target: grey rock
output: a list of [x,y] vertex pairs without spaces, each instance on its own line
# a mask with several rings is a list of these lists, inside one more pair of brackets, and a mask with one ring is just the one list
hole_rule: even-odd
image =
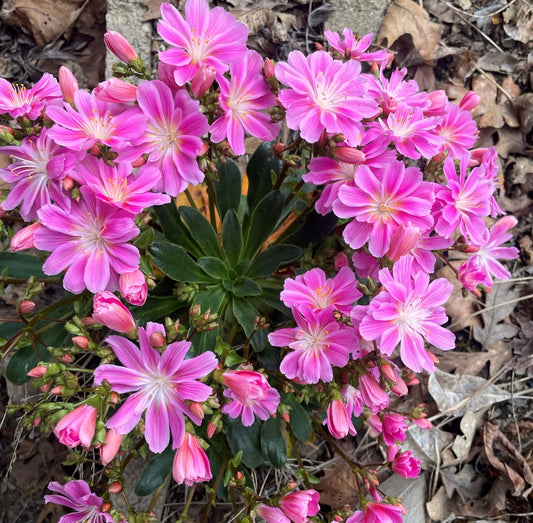
[[330,0],[330,4],[333,10],[326,24],[326,28],[341,34],[343,29],[347,27],[356,33],[362,36],[371,32],[377,34],[381,26],[385,13],[392,0]]

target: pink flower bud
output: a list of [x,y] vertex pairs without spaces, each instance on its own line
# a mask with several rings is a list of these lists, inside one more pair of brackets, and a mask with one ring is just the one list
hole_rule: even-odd
[[414,418],[412,419],[413,423],[423,429],[429,429],[433,427],[431,421],[426,418],[422,417],[420,418]]
[[20,304],[18,308],[20,313],[24,315],[30,314],[34,311],[36,306],[34,302],[33,301],[25,300]]
[[341,252],[336,257],[334,262],[335,268],[338,272],[342,267],[349,266],[349,261],[347,256],[345,253]]
[[87,447],[91,445],[96,426],[97,412],[96,408],[83,404],[67,414],[59,421],[54,430],[54,433],[58,438],[61,443],[71,448],[81,444],[82,446]]
[[132,331],[136,328],[135,322],[130,312],[115,295],[108,291],[104,291],[95,295],[93,301],[93,319],[111,329],[123,333],[128,333]]
[[275,65],[273,61],[269,58],[265,58],[263,68],[264,71],[264,75],[266,79],[270,79],[275,77]]
[[67,363],[69,364],[73,362],[74,360],[74,359],[70,354],[66,354],[62,356],[61,356],[60,360],[65,363]]
[[398,377],[396,383],[391,387],[391,391],[398,397],[405,396],[408,392],[407,384],[405,382],[401,377]]
[[47,373],[48,369],[47,367],[39,365],[35,367],[28,372],[27,371],[27,375],[31,377],[38,378],[42,377]]
[[38,427],[39,426],[41,422],[41,418],[34,418],[32,422],[32,426],[34,427]]
[[383,427],[382,423],[379,417],[375,414],[371,414],[368,419],[367,422],[369,430],[369,432],[372,437],[376,437],[376,438],[382,433]]
[[380,370],[381,374],[384,378],[390,382],[395,383],[398,379],[398,377],[392,368],[390,364],[386,363],[384,363],[380,365]]
[[401,257],[409,253],[417,246],[422,234],[420,230],[415,226],[401,224],[396,230],[391,237],[389,250],[386,255],[391,261],[396,261]]
[[67,67],[61,66],[58,75],[59,83],[64,100],[68,103],[72,104],[74,101],[74,93],[79,89],[79,85],[77,80],[73,74]]
[[77,346],[82,349],[88,349],[89,345],[89,339],[85,336],[76,336],[72,338],[72,342]]
[[127,64],[131,61],[139,58],[138,55],[130,44],[123,35],[115,31],[107,31],[104,35],[104,42],[109,51],[115,55],[118,58]]
[[387,413],[382,418],[384,442],[388,445],[392,445],[397,442],[401,442],[406,438],[407,422],[407,418],[401,414],[391,413]]
[[191,81],[191,90],[193,94],[196,98],[200,98],[210,87],[215,80],[216,72],[215,68],[211,65],[206,64],[202,64],[196,72],[193,77]]
[[10,242],[10,251],[15,252],[22,250],[29,249],[34,247],[34,235],[37,230],[43,226],[40,223],[36,222],[18,231],[12,238]]
[[386,457],[387,461],[393,461],[399,450],[398,446],[395,444],[391,444],[393,445],[387,446],[386,453]]
[[381,103],[381,107],[383,111],[383,115],[385,116],[396,111],[398,104],[397,100],[394,97],[386,96]]
[[278,142],[274,145],[273,150],[274,154],[277,156],[281,157],[282,154],[285,150],[285,144],[281,142]]
[[142,154],[139,158],[132,162],[132,167],[137,168],[142,166],[146,164],[146,159]]
[[405,478],[414,478],[418,476],[420,472],[420,461],[413,457],[412,451],[407,451],[397,455],[394,460],[390,467],[396,473]]
[[108,489],[110,493],[114,493],[115,494],[120,493],[123,489],[123,488],[120,482],[116,481],[110,485]]
[[137,98],[137,88],[136,86],[118,78],[110,78],[110,79],[100,83],[96,86],[93,92],[95,97],[99,100],[104,102],[121,103],[126,103],[135,102]]
[[145,303],[147,296],[147,286],[145,276],[139,269],[134,271],[121,274],[119,281],[121,295],[131,304],[139,307]]
[[189,405],[189,409],[201,419],[203,419],[205,414],[204,411],[202,403],[198,402],[191,402]]
[[479,95],[473,91],[469,91],[464,95],[459,104],[460,108],[465,111],[472,111],[479,104],[481,99]]
[[111,503],[107,502],[105,502],[102,504],[101,511],[105,513],[110,511],[111,507],[112,507]]
[[120,399],[120,398],[117,392],[111,391],[110,394],[109,399],[109,403],[115,405],[119,403]]
[[375,414],[388,406],[390,402],[390,399],[388,395],[381,387],[375,378],[369,373],[367,373],[359,378],[359,387],[363,401],[372,413]]
[[431,104],[429,108],[424,110],[424,116],[442,116],[446,112],[449,102],[448,98],[443,90],[436,90],[428,93],[428,99]]
[[65,176],[62,181],[62,186],[66,191],[70,191],[74,186],[74,180],[69,176]]
[[[285,515],[280,508],[266,505],[265,504],[261,504],[255,507],[255,514],[259,515],[262,519],[268,523],[290,523],[289,518],[285,516]],[[306,519],[301,519],[301,517],[299,521],[309,521]]]
[[200,482],[209,481],[212,477],[209,461],[197,438],[188,432],[185,432],[185,436],[183,442],[176,452],[174,459],[172,471],[173,477],[178,484],[184,484],[191,486],[195,483]]
[[323,423],[327,425],[329,431],[334,438],[338,439],[342,439],[349,433],[354,436],[356,435],[356,431],[351,420],[351,417],[344,403],[341,399],[334,399],[329,405],[327,409],[326,416],[327,416]]
[[352,147],[343,146],[339,146],[335,148],[334,155],[336,159],[342,162],[352,164],[360,164],[364,162],[366,158],[364,152]]
[[50,389],[50,385],[47,383],[38,388],[44,393],[48,393],[48,392]]
[[207,436],[208,438],[212,438],[217,428],[215,424],[211,422],[209,422],[207,426]]
[[100,458],[103,465],[105,466],[110,463],[117,453],[120,447],[123,437],[123,435],[116,433],[113,429],[109,429],[106,434],[106,440],[104,444],[100,447]]
[[149,335],[149,342],[152,347],[157,348],[163,347],[165,344],[165,337],[159,332],[155,332]]
[[62,393],[63,387],[64,386],[59,385],[53,388],[52,388],[50,392],[53,394],[60,395]]

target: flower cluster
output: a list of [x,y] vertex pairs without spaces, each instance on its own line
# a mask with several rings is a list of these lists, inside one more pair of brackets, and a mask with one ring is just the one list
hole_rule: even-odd
[[[490,291],[494,278],[507,279],[511,274],[499,261],[517,258],[517,248],[504,246],[517,219],[503,214],[493,194],[500,184],[495,149],[474,148],[478,130],[470,112],[480,100],[472,91],[453,104],[442,91],[423,92],[405,69],[389,70],[393,55],[384,49],[369,50],[372,35],[326,32],[329,51],[323,47],[307,56],[297,50],[275,65],[246,47],[248,28],[219,6],[210,10],[206,0],[186,0],[183,15],[171,4],[162,4],[158,32],[168,47],[159,53],[158,78],[153,78],[133,48],[121,35],[110,30],[104,38],[108,49],[123,61],[113,77],[89,92],[80,89],[71,71],[61,68],[58,81],[47,73],[33,88],[23,89],[0,80],[0,112],[13,122],[8,131],[2,128],[0,152],[13,160],[0,173],[11,189],[0,205],[31,224],[11,238],[11,251],[35,248],[42,251],[44,275],[61,275],[64,288],[79,297],[66,329],[74,336],[70,347],[49,350],[58,362],[42,362],[29,372],[43,392],[59,395],[87,394],[74,408],[65,402],[39,411],[32,422],[54,432],[61,443],[82,453],[96,447],[110,482],[108,492],[118,492],[120,471],[138,450],[175,455],[165,474],[188,486],[218,477],[215,488],[240,489],[248,518],[260,517],[269,522],[306,523],[321,511],[318,492],[292,482],[268,498],[250,490],[245,465],[261,456],[276,466],[285,464],[287,453],[280,452],[287,434],[305,438],[296,420],[312,423],[329,442],[366,431],[386,449],[381,466],[408,479],[419,475],[421,462],[403,446],[410,422],[430,429],[421,407],[402,413],[390,405],[418,382],[413,373],[435,371],[436,350],[451,350],[455,345],[444,307],[454,287],[447,279],[433,277],[438,259],[445,260],[452,249],[465,255],[456,277],[468,292]],[[313,205],[319,215],[332,215],[337,224],[336,258],[314,253],[279,271],[281,265],[295,260],[299,247],[281,243],[290,233],[297,214],[305,215]],[[119,522],[124,518],[80,479],[61,485],[53,481],[45,500],[69,507],[74,512],[59,521]],[[403,506],[378,491],[375,470],[355,466],[360,504],[344,514],[345,522],[402,521]],[[240,186],[222,189],[223,176],[239,176],[231,159],[244,154],[247,135],[269,143],[279,135],[281,118],[298,138],[291,144],[275,143],[270,159],[261,163],[262,179],[248,171],[249,187],[244,211]],[[81,388],[71,364],[79,353],[94,357],[83,371],[95,376]],[[152,211],[183,196],[191,206],[177,217],[172,205]],[[284,324],[271,330],[264,315],[278,318],[273,308],[286,315]],[[197,197],[190,188],[204,182],[207,205]],[[18,309],[22,317],[32,315],[35,305],[26,300]],[[25,324],[30,328],[46,317],[37,315]],[[164,248],[167,253],[159,265],[153,259]],[[155,236],[159,248],[149,248]]]

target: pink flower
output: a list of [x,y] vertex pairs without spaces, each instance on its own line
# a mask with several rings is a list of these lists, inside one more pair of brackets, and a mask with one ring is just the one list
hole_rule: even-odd
[[175,481],[179,484],[184,484],[191,486],[196,483],[208,481],[212,479],[212,475],[209,461],[197,438],[188,432],[185,432],[183,441],[176,451],[173,463],[172,474]]
[[40,116],[42,110],[46,107],[47,111],[54,105],[61,105],[62,101],[62,95],[61,90],[57,81],[51,74],[45,73],[37,83],[32,88],[27,88],[23,86],[11,84],[4,79],[0,77],[0,114],[7,113],[14,119],[23,116],[27,116],[33,120]]
[[27,226],[20,230],[11,238],[10,243],[10,250],[13,252],[29,249],[34,247],[34,237],[35,231],[39,229],[42,225],[37,222]]
[[94,372],[95,384],[100,385],[104,379],[110,383],[112,390],[119,393],[133,392],[111,418],[107,421],[107,426],[119,434],[128,434],[137,424],[145,411],[145,437],[151,451],[161,453],[167,446],[172,434],[172,448],[178,448],[183,442],[185,435],[185,414],[195,423],[199,425],[202,421],[187,405],[186,400],[202,402],[208,398],[212,390],[209,386],[197,381],[212,371],[217,366],[216,356],[211,352],[205,352],[195,357],[184,359],[191,345],[188,341],[181,341],[169,344],[162,353],[152,348],[149,342],[149,333],[155,325],[148,322],[147,329],[139,328],[140,349],[126,338],[111,335],[106,340],[124,367],[110,364],[101,365]]
[[372,414],[376,414],[388,406],[390,402],[390,398],[380,385],[378,381],[368,372],[359,378],[359,388],[362,401],[369,409]]
[[300,130],[301,137],[313,144],[318,141],[323,131],[334,134],[343,133],[349,146],[358,146],[361,142],[363,130],[361,119],[375,116],[377,112],[377,105],[373,99],[367,96],[367,85],[364,77],[360,73],[361,68],[360,63],[354,60],[344,63],[334,59],[327,52],[319,51],[305,57],[300,51],[294,51],[289,54],[288,63],[281,62],[276,65],[275,73],[278,80],[290,88],[279,92],[279,100],[287,110],[286,119],[289,129]]
[[345,241],[354,249],[361,248],[368,240],[370,253],[376,257],[382,257],[390,248],[391,237],[401,225],[411,224],[424,230],[432,226],[431,208],[434,198],[432,184],[423,181],[422,173],[415,167],[404,167],[402,162],[396,161],[390,163],[385,170],[382,177],[378,178],[368,167],[361,165],[355,174],[353,186],[344,185],[339,190],[339,199],[333,203],[334,214],[342,218],[354,218],[345,228],[343,234]]
[[354,387],[350,385],[345,385],[341,390],[342,396],[345,402],[348,415],[351,419],[352,416],[356,417],[360,416],[364,409],[364,404],[361,395],[360,391]]
[[335,399],[330,402],[326,412],[326,418],[322,424],[326,424],[331,435],[337,439],[342,439],[349,433],[354,437],[357,433],[351,419],[351,415],[344,402],[342,399]]
[[429,283],[429,274],[422,272],[413,272],[412,259],[404,257],[394,264],[392,275],[388,268],[380,271],[379,278],[385,289],[372,300],[359,328],[362,337],[368,340],[380,340],[380,351],[389,356],[399,343],[401,359],[406,366],[417,373],[425,369],[431,373],[435,368],[434,361],[429,356],[424,346],[426,340],[437,347],[446,350],[453,349],[456,337],[447,329],[440,326],[448,320],[445,311],[441,305],[447,301],[453,289],[453,285],[442,277]]
[[323,270],[319,268],[312,269],[294,279],[285,279],[284,288],[279,297],[287,307],[294,308],[309,307],[313,310],[338,310],[348,316],[353,306],[363,294],[356,288],[357,283],[353,271],[348,267],[342,267],[334,278],[327,278]]
[[280,396],[277,390],[270,386],[265,376],[257,372],[242,370],[228,371],[222,374],[222,382],[228,389],[224,390],[224,396],[232,400],[229,404],[222,405],[222,412],[227,414],[233,418],[241,417],[242,424],[245,426],[250,426],[254,423],[254,414],[260,419],[265,420],[275,413],[280,401]]
[[141,306],[145,303],[147,296],[147,285],[145,275],[138,269],[134,271],[121,274],[119,280],[119,286],[122,297],[129,303],[136,306]]
[[185,19],[172,4],[161,4],[162,19],[159,23],[157,29],[162,38],[173,47],[158,54],[161,61],[175,66],[174,76],[176,83],[180,86],[191,80],[202,65],[210,65],[214,67],[217,73],[221,75],[228,70],[229,65],[242,60],[246,52],[246,43],[248,35],[248,29],[244,24],[237,22],[233,16],[220,7],[209,10],[209,4],[204,0],[188,0],[185,4]]
[[331,47],[339,53],[350,59],[375,63],[380,64],[385,64],[389,63],[389,52],[385,49],[374,52],[365,52],[371,44],[373,34],[370,33],[360,38],[355,36],[350,28],[344,28],[343,32],[344,40],[343,42],[339,34],[330,30],[324,31],[324,36]]
[[136,328],[135,320],[130,312],[115,295],[108,291],[104,291],[94,295],[93,302],[93,313],[92,318],[98,322],[113,330],[123,333],[128,333],[132,331]]
[[137,248],[127,242],[137,236],[139,232],[130,213],[121,210],[97,199],[88,188],[81,187],[82,198],[80,202],[72,201],[70,210],[55,204],[43,206],[38,212],[39,220],[43,227],[35,231],[35,247],[41,250],[52,250],[51,254],[42,266],[45,274],[53,275],[67,269],[63,282],[64,287],[71,292],[79,293],[87,287],[91,292],[96,293],[115,285],[119,274],[136,270],[139,264],[139,253]]
[[290,379],[296,378],[304,383],[313,384],[321,380],[327,383],[333,379],[332,366],[343,367],[348,363],[350,352],[358,348],[357,339],[353,328],[346,327],[334,320],[330,310],[313,311],[309,308],[302,307],[301,310],[292,310],[297,324],[297,328],[285,328],[268,334],[269,341],[273,346],[288,347],[292,350],[283,359],[280,366],[281,372]]
[[418,476],[420,472],[420,461],[414,457],[411,451],[408,451],[397,454],[390,466],[392,470],[401,476],[405,478],[414,478]]
[[97,412],[96,408],[85,404],[83,404],[73,410],[61,418],[54,429],[54,433],[62,444],[72,448],[80,444],[85,447],[90,447],[92,442],[96,426]]
[[197,184],[204,180],[204,174],[200,169],[196,160],[203,148],[202,136],[209,130],[207,119],[199,110],[199,102],[190,98],[186,90],[180,90],[174,95],[169,87],[159,80],[141,82],[138,87],[137,94],[139,106],[148,119],[146,131],[133,145],[124,158],[133,160],[143,153],[149,155],[148,164],[157,167],[162,173],[160,181],[155,185],[154,190],[161,190],[172,196],[176,196],[185,190],[188,184]]
[[280,508],[289,519],[294,523],[306,523],[309,521],[308,516],[315,516],[320,509],[318,502],[320,495],[316,490],[308,489],[309,490],[295,491],[285,495],[279,501]]
[[483,242],[479,245],[473,245],[478,248],[468,261],[459,267],[459,279],[466,289],[471,291],[479,284],[483,284],[486,288],[491,288],[493,283],[492,275],[501,280],[505,280],[511,277],[510,273],[506,268],[502,266],[498,259],[515,259],[519,254],[519,250],[515,247],[502,247],[501,244],[512,238],[512,234],[507,231],[516,225],[517,219],[512,216],[505,216],[495,223],[490,230],[483,235]]
[[103,499],[95,494],[91,492],[89,485],[84,480],[74,480],[67,482],[64,486],[56,482],[50,482],[48,485],[49,490],[61,494],[44,495],[45,503],[54,503],[65,506],[73,510],[75,512],[60,517],[58,523],[73,523],[77,522],[94,523],[115,523],[115,519],[107,512],[102,512]]
[[386,445],[392,445],[398,442],[403,442],[406,436],[407,424],[407,417],[394,413],[388,413],[383,415],[382,421],[383,425],[383,436]]
[[267,523],[290,523],[289,518],[285,515],[281,509],[276,507],[260,504],[254,509],[256,514],[263,518]]
[[435,231],[446,238],[450,238],[458,227],[463,236],[478,244],[482,244],[485,227],[483,217],[488,216],[490,212],[490,205],[489,200],[493,190],[492,183],[483,176],[484,170],[479,167],[475,168],[467,175],[469,155],[464,155],[460,162],[460,172],[458,176],[453,158],[449,157],[445,159],[443,169],[448,183],[446,187],[442,187],[437,191],[436,196],[442,207],[436,216]]
[[368,502],[365,507],[364,512],[358,511],[348,518],[345,523],[403,523],[403,515],[404,511],[403,507],[389,504],[372,502]]
[[245,131],[252,136],[268,141],[273,140],[279,132],[279,125],[271,122],[270,116],[260,111],[275,106],[276,99],[270,90],[262,74],[263,60],[257,52],[249,50],[245,55],[243,60],[231,65],[229,82],[225,77],[221,76],[218,81],[220,87],[219,102],[223,115],[213,122],[210,128],[212,142],[219,143],[226,137],[235,154],[240,155],[245,153],[244,139]]
[[126,103],[135,102],[137,98],[137,88],[136,86],[118,78],[113,77],[103,82],[100,82],[95,88],[93,92],[94,96],[99,100],[103,102],[122,103]]
[[369,254],[363,250],[358,250],[360,251],[355,251],[352,255],[352,262],[356,273],[359,278],[371,278],[377,281],[380,267],[380,263],[379,259]]
[[104,35],[104,42],[107,48],[119,59],[127,64],[131,61],[140,58],[131,45],[123,35],[118,32],[109,30]]
[[90,188],[97,198],[101,200],[135,215],[147,208],[156,205],[161,205],[170,202],[170,196],[149,191],[158,184],[161,178],[161,172],[156,167],[142,167],[134,176],[131,164],[125,163],[118,163],[113,166],[107,165],[104,161],[88,154],[85,159],[77,166],[72,174],[73,179]]
[[2,209],[11,210],[20,204],[20,212],[25,221],[35,220],[39,209],[52,201],[68,203],[68,197],[62,188],[62,181],[82,158],[83,154],[69,151],[59,146],[52,141],[48,130],[44,127],[39,137],[26,137],[20,146],[6,146],[0,148],[0,153],[9,155],[13,161],[8,167],[0,170],[0,177],[11,185],[11,190],[6,199],[2,203]]
[[475,143],[479,134],[477,125],[468,111],[462,110],[459,106],[449,103],[447,108],[439,125],[437,126],[436,131],[445,140],[441,147],[441,151],[448,151],[453,158],[460,159]]
[[74,94],[74,108],[66,102],[63,109],[59,107],[47,107],[47,113],[56,124],[49,131],[50,137],[58,144],[77,151],[87,150],[96,144],[101,143],[119,151],[130,145],[130,141],[140,136],[144,131],[146,124],[146,119],[137,106],[124,109],[121,105],[100,101],[95,96],[79,89]]
[[109,429],[106,434],[106,440],[104,444],[100,447],[100,458],[103,465],[105,466],[109,464],[117,454],[121,444],[123,437],[123,435],[116,433],[113,429]]
[[67,67],[61,66],[58,73],[58,78],[60,87],[64,100],[69,103],[74,103],[74,93],[79,89],[79,85],[77,80],[73,74]]

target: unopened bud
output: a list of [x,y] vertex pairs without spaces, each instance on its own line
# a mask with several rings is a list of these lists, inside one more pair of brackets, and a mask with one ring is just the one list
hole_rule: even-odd
[[89,339],[85,336],[80,336],[82,335],[78,336],[74,336],[71,341],[78,347],[82,349],[88,349],[89,345]]
[[62,393],[63,387],[62,385],[58,385],[50,390],[51,393],[54,394],[59,395]]
[[481,99],[479,95],[473,91],[469,91],[464,95],[459,104],[460,108],[465,111],[472,111],[479,104]]
[[123,488],[120,482],[116,481],[109,486],[109,492],[112,493],[116,494],[121,492]]
[[34,311],[36,306],[34,302],[28,300],[24,300],[19,306],[19,312],[24,315],[30,314]]
[[74,93],[79,89],[79,85],[77,80],[73,74],[67,67],[61,66],[59,70],[58,77],[59,83],[63,97],[66,102],[70,104],[74,104]]
[[155,332],[149,335],[149,342],[152,347],[156,348],[160,348],[164,346],[165,344],[165,339],[163,335],[159,332]]
[[140,58],[131,45],[122,34],[115,31],[107,31],[104,35],[104,42],[109,51],[126,64],[130,64],[130,61]]
[[32,426],[35,427],[39,426],[41,422],[41,418],[39,417],[35,418],[34,418],[32,422]]
[[102,504],[101,511],[104,512],[109,512],[112,506],[111,503],[107,502],[105,502]]
[[117,392],[113,391],[111,393],[110,391],[109,402],[110,404],[114,404],[115,405],[119,403],[120,399],[119,395]]
[[75,360],[74,359],[71,355],[67,353],[60,357],[60,359],[62,362],[70,364],[71,363]]
[[352,147],[343,146],[339,146],[335,148],[334,155],[336,159],[342,162],[352,164],[360,164],[364,162],[366,158],[364,152]]
[[264,62],[263,68],[264,74],[266,79],[274,78],[275,76],[275,65],[273,61],[269,58],[267,57]]
[[209,422],[207,426],[207,437],[211,439],[216,431],[217,427],[214,423],[210,422]]
[[216,70],[212,65],[202,64],[196,72],[193,77],[191,81],[191,90],[193,94],[196,98],[200,98],[204,95],[214,82],[216,74]]
[[203,419],[204,415],[204,410],[202,404],[199,402],[192,402],[189,404],[189,408],[193,414],[194,414],[200,418]]
[[27,375],[31,377],[38,378],[42,377],[48,372],[48,368],[44,366],[40,365],[35,367],[28,372],[27,371]]

